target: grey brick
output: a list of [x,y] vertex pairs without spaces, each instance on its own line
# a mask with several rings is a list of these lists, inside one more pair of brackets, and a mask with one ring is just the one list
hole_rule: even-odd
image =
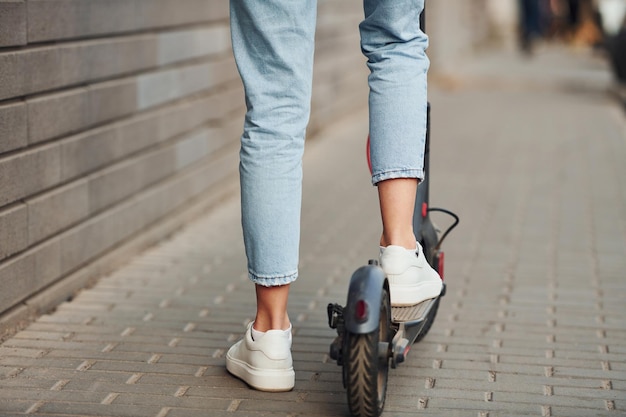
[[84,23],[80,36],[89,36],[132,31],[137,29],[136,19],[136,1],[120,0],[93,0],[89,2],[88,17]]
[[213,54],[223,53],[228,51],[230,47],[230,36],[228,26],[214,26],[206,28],[168,32],[163,33],[158,36],[158,60],[159,64],[164,65]]
[[207,1],[188,1],[182,9],[175,0],[160,1],[132,0],[94,0],[87,2],[76,0],[51,1],[43,0],[33,0],[27,2],[28,20],[28,42],[36,42],[60,39],[75,38],[135,31],[158,27],[177,26],[190,23],[199,23],[205,21],[226,20],[228,16],[228,5],[221,2]]
[[208,130],[202,130],[181,141],[176,144],[176,169],[179,170],[205,157],[208,152],[207,142],[208,142]]
[[142,75],[138,77],[137,92],[138,109],[142,110],[172,100],[180,96],[179,77],[179,70],[167,70],[154,73]]
[[157,182],[162,180],[176,172],[176,150],[174,146],[170,146],[150,153],[141,157],[137,164],[138,169],[137,173],[139,180],[140,188],[146,188]]
[[29,243],[31,245],[59,232],[64,229],[83,220],[89,216],[89,199],[87,180],[80,180],[53,190],[35,198],[26,200],[28,208],[29,238]]
[[54,144],[48,146],[42,147],[3,159],[0,159],[0,207],[4,205],[43,190],[52,186],[59,182],[61,172],[59,147]]
[[245,110],[242,109],[241,113],[238,117],[234,117],[225,124],[220,127],[219,139],[225,143],[232,143],[230,144],[238,143],[242,134],[243,130],[242,122],[244,118]]
[[[218,150],[227,145],[233,145],[239,143],[238,139],[240,134],[240,124],[238,123],[233,126],[232,124],[218,128],[211,128],[207,129],[207,143],[208,153],[210,154]],[[237,130],[233,129],[234,126]]]
[[[133,235],[165,214],[167,205],[162,203],[173,197],[152,189],[150,193],[144,193],[122,204],[106,211],[73,229],[62,236],[62,271],[67,272],[93,259],[100,254]],[[158,195],[161,199],[148,198],[153,195]]]
[[29,254],[25,254],[13,259],[7,263],[0,264],[0,287],[3,289],[0,292],[0,312],[3,312],[17,304],[38,288],[35,278],[34,269],[34,258]]
[[19,96],[23,93],[25,86],[25,66],[24,53],[16,52],[4,52],[0,54],[0,100]]
[[231,59],[197,64],[142,75],[138,77],[138,103],[139,109],[145,109],[162,104],[172,100],[179,99],[215,87],[238,77],[235,67]]
[[28,225],[28,213],[24,204],[19,204],[8,209],[0,210],[0,260],[24,249],[28,246],[28,241],[26,232]]
[[210,76],[209,78],[210,70],[210,64],[203,64],[183,69],[180,75],[179,92],[179,97],[183,97],[197,93],[207,89],[212,86]]
[[196,198],[205,192],[207,188],[232,176],[237,172],[238,164],[238,155],[234,148],[231,153],[227,153],[212,161],[211,164],[204,165],[200,171],[196,173],[191,173],[180,179],[180,185],[176,184],[177,191],[179,190],[184,192],[181,197],[178,203],[175,207],[178,208],[182,205],[189,199]]
[[22,45],[26,44],[26,3],[22,0],[4,0],[0,2],[0,47]]
[[28,42],[33,43],[48,40],[74,37],[81,34],[83,31],[81,27],[86,20],[89,6],[89,2],[78,1],[74,0],[56,1],[32,0],[27,2],[28,26]]
[[98,213],[107,207],[120,201],[136,192],[140,187],[140,180],[138,173],[139,167],[135,158],[109,168],[96,174],[89,179],[89,204],[91,213]]
[[127,74],[141,70],[145,70],[156,65],[156,37],[147,35],[109,39],[98,41],[88,41],[36,48],[23,51],[15,58],[16,62],[7,62],[11,65],[7,73],[15,75],[16,67],[28,70],[16,86],[5,94],[17,91],[17,95],[32,94],[59,88]]
[[217,21],[220,20],[227,20],[229,15],[229,8],[227,3],[221,2],[210,1],[208,2],[200,2],[206,9],[205,15],[210,21],[213,20]]
[[160,113],[157,122],[158,123],[159,141],[164,141],[169,140],[180,134],[195,128],[203,124],[207,121],[210,110],[208,106],[211,101],[206,98],[182,103],[178,105],[169,107]]
[[[46,91],[62,86],[66,84],[65,79],[79,79],[83,77],[76,75],[84,72],[79,57],[70,52],[76,52],[76,47],[68,47],[49,46],[41,48],[26,50],[20,55],[24,63],[24,79],[23,88],[19,91],[19,95],[23,95]],[[66,72],[63,71],[63,65],[67,65]]]
[[[52,89],[100,79],[107,77],[118,76],[155,67],[158,62],[158,52],[157,37],[149,35],[143,35],[103,41],[93,41],[32,49],[16,54],[0,55],[5,62],[0,62],[5,70],[0,75],[11,85],[4,87],[6,91],[0,90],[0,99],[21,95],[47,91]],[[161,99],[154,102],[155,94],[149,95],[149,89],[139,94],[139,102],[153,105],[180,96],[177,83],[181,83],[180,73],[175,72],[143,77],[153,81],[150,85],[153,89],[168,79],[174,77],[157,91],[156,97]],[[221,27],[218,32],[217,51],[226,50],[228,44],[225,29]],[[188,53],[193,57],[209,51],[201,40],[195,42]],[[237,73],[215,70],[217,75],[212,75],[211,82],[215,82],[227,75],[231,78]],[[200,78],[196,78],[204,86],[207,81]],[[188,82],[184,90],[191,89]],[[110,59],[113,55],[121,59]],[[216,45],[214,41],[208,45]]]
[[141,114],[127,121],[116,124],[116,128],[119,144],[119,151],[121,155],[128,155],[159,143],[160,139],[159,131],[160,127],[159,123],[161,118],[159,114],[152,113],[148,114]]
[[206,11],[205,14],[209,21],[223,21],[228,20],[229,12],[229,6],[220,2],[215,2],[211,1],[207,2],[199,1],[199,4],[203,6]]
[[172,181],[167,181],[166,183],[157,187],[150,188],[137,195],[134,199],[119,207],[119,215],[116,221],[116,225],[123,230],[123,235],[127,237],[146,227],[160,218],[169,211],[173,200],[175,200],[179,197],[170,192],[168,198],[164,197],[164,190],[169,190],[168,184]]
[[89,111],[87,90],[81,88],[49,96],[27,100],[28,110],[28,121],[29,143],[36,143],[65,134],[80,130],[89,124]]
[[62,175],[63,180],[71,179],[81,175],[86,174],[113,162],[121,155],[118,137],[117,130],[111,127],[105,127],[105,128],[93,130],[76,136],[64,141],[60,144],[61,149],[62,171]]
[[213,87],[229,82],[239,80],[239,76],[237,68],[235,64],[234,60],[229,58],[218,61],[212,61],[208,64],[210,65],[209,72],[210,86]]
[[191,1],[186,5],[189,7],[179,8],[175,1],[169,0],[150,1],[144,0],[138,0],[136,13],[139,27],[165,27],[173,25],[181,25],[185,23],[199,22],[207,18],[204,5],[208,2],[195,0]]
[[34,265],[34,274],[42,287],[50,284],[56,281],[62,276],[61,265],[61,246],[59,238],[50,239],[41,244],[36,247],[33,255]]
[[61,271],[64,273],[71,271],[87,263],[103,252],[122,240],[136,230],[136,225],[125,230],[119,226],[123,222],[124,214],[120,209],[113,209],[105,212],[77,226],[61,236]]
[[27,114],[26,107],[24,103],[20,102],[0,105],[0,154],[4,152],[9,151],[23,147],[27,145]]
[[[122,75],[141,70],[145,70],[156,66],[157,62],[157,50],[156,37],[151,35],[143,35],[126,38],[114,39],[104,42],[93,42],[87,43],[80,48],[80,58],[87,60],[85,79],[80,81],[90,80]],[[111,59],[111,57],[119,57],[116,59]]]
[[205,112],[208,118],[217,122],[223,122],[226,117],[231,116],[230,113],[238,109],[244,110],[244,106],[245,104],[242,90],[238,88],[234,89],[230,89],[219,92],[212,96],[210,101],[207,104]]
[[94,259],[105,251],[110,249],[123,240],[128,238],[163,215],[166,205],[160,204],[155,204],[154,200],[150,200],[143,196],[108,210],[70,230],[61,236],[61,268],[63,273],[70,271]]
[[104,83],[91,86],[88,88],[89,94],[89,101],[90,123],[91,125],[115,119],[132,113],[137,110],[136,93],[136,83],[135,79],[126,79],[124,80]]
[[119,202],[126,198],[175,173],[176,169],[176,146],[168,146],[134,158],[114,166],[96,175],[90,179],[90,201],[92,212],[99,211],[106,207]]
[[83,37],[130,31],[136,28],[135,1],[113,0],[94,0],[87,2],[72,0],[58,1],[54,2],[34,0],[28,2],[29,36],[29,42],[34,42],[59,39]]

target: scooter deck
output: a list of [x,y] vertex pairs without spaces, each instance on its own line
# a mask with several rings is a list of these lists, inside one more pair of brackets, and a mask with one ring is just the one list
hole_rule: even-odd
[[393,305],[391,309],[392,317],[392,322],[397,323],[404,323],[418,321],[421,319],[425,318],[429,311],[432,303],[437,299],[435,298],[429,299],[415,305],[403,307],[393,307]]

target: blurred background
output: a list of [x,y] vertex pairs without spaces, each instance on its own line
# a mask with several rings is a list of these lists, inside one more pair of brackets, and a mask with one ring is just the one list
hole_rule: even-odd
[[[0,0],[0,289],[0,335],[20,320],[47,310],[227,198],[236,195],[238,142],[244,111],[243,93],[231,52],[227,0],[60,0],[36,1]],[[510,89],[566,87],[622,99],[626,77],[626,0],[427,0],[427,32],[430,36],[431,86],[436,101],[438,91],[454,91],[465,88]],[[312,140],[323,129],[367,107],[366,67],[359,48],[358,26],[363,14],[360,1],[319,0],[314,96],[309,134]]]
[[566,50],[580,55],[585,54],[600,57],[610,64],[615,79],[623,83],[626,79],[624,72],[626,48],[624,23],[626,19],[626,1],[622,0],[481,0],[462,2],[451,0],[442,0],[428,3],[428,31],[431,36],[431,46],[429,54],[433,62],[433,73],[460,73],[459,65],[485,52],[517,52],[521,55],[531,58],[549,48]]

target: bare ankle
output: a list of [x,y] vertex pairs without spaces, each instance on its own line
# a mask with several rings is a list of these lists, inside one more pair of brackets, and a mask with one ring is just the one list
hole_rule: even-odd
[[261,332],[265,332],[269,330],[287,330],[291,325],[288,315],[281,319],[271,319],[268,317],[266,317],[262,314],[257,314],[253,326],[254,329]]
[[396,235],[386,235],[384,232],[380,239],[380,246],[385,247],[393,245],[397,246],[401,246],[407,249],[416,249],[416,239],[412,232],[410,234]]

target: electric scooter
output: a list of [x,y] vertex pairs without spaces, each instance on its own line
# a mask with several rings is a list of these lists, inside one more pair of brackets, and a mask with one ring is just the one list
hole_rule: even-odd
[[[377,417],[382,413],[385,401],[389,369],[405,361],[413,344],[419,341],[428,333],[435,319],[441,298],[446,294],[445,282],[440,296],[410,307],[391,307],[388,281],[377,260],[370,260],[368,264],[357,269],[351,277],[346,306],[330,303],[327,307],[329,326],[337,331],[337,336],[330,346],[330,357],[343,367],[343,384],[346,389],[349,409],[352,416],[367,417]],[[430,117],[428,117],[425,156],[426,179],[418,186],[413,223],[415,234],[430,264],[444,280],[444,253],[441,246],[445,238],[459,223],[459,217],[449,210],[429,207],[429,137]],[[431,212],[440,212],[451,216],[454,221],[442,234],[431,220]]]
[[[435,319],[441,298],[446,294],[446,283],[439,296],[409,307],[392,307],[390,303],[389,283],[377,260],[370,260],[368,264],[357,269],[351,277],[346,305],[328,304],[327,310],[329,326],[337,331],[337,336],[330,346],[330,357],[343,367],[342,377],[351,415],[357,417],[378,417],[383,411],[386,395],[389,367],[393,368],[405,361],[413,344],[419,341],[428,333]],[[420,243],[429,264],[444,278],[444,253],[441,247],[445,238],[459,223],[459,217],[449,210],[429,207],[430,103],[427,112],[427,126],[424,161],[425,179],[418,188],[413,219],[413,227],[416,238]],[[453,223],[442,233],[436,228],[429,215],[433,212],[445,213],[453,218]],[[367,154],[371,169],[368,138]]]

